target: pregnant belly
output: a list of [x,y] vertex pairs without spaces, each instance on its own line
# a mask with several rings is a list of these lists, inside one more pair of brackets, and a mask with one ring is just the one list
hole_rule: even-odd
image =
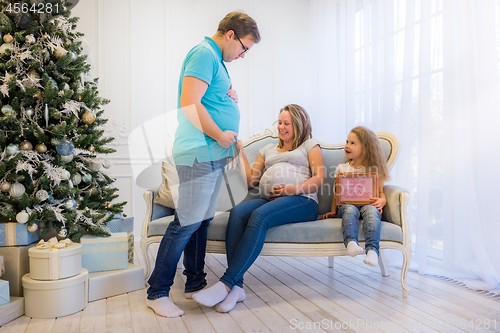
[[259,186],[260,197],[265,199],[269,199],[269,193],[275,186],[290,185],[297,185],[309,178],[301,174],[299,170],[295,167],[291,165],[275,165],[266,170],[262,177],[260,181]]

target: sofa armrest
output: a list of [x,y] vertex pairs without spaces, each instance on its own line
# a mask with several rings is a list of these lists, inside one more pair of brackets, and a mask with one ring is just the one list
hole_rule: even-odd
[[408,192],[403,188],[397,186],[391,185],[385,185],[383,189],[387,201],[386,205],[383,209],[382,220],[393,223],[400,226],[406,221],[406,204],[409,198]]
[[149,223],[152,221],[162,217],[169,216],[174,214],[175,210],[153,202],[158,194],[158,188],[153,188],[155,189],[150,189],[146,191],[143,195],[146,203],[146,213],[144,218],[143,223],[141,234],[142,238],[147,238],[148,232]]

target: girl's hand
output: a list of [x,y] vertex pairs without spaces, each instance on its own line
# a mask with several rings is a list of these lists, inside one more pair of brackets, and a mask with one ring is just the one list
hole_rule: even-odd
[[279,185],[281,186],[276,186],[270,191],[269,192],[270,195],[269,200],[274,200],[278,198],[290,195],[295,195],[295,186],[285,185]]
[[239,100],[238,101],[238,96],[236,91],[232,89],[232,85],[231,83],[230,89],[227,94],[230,98],[232,98],[237,104]]
[[324,219],[333,218],[336,216],[336,212],[329,212],[321,216],[320,220]]
[[385,205],[385,200],[381,198],[370,198],[370,200],[375,200],[375,202],[371,204],[373,206],[377,208],[380,212],[382,215],[383,208]]

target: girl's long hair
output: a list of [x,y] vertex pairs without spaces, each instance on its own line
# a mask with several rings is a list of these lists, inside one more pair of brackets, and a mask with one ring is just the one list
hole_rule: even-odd
[[[298,148],[303,142],[312,137],[312,129],[310,119],[308,114],[303,107],[296,104],[290,104],[283,107],[280,111],[280,115],[282,111],[287,111],[290,113],[292,120],[292,124],[294,132],[294,138],[292,148],[291,150]],[[283,140],[280,137],[278,147],[282,148],[284,144]]]
[[364,167],[371,171],[372,171],[372,168],[376,168],[379,178],[384,181],[388,180],[390,178],[389,173],[387,166],[387,162],[382,151],[380,144],[379,139],[374,132],[367,128],[362,126],[357,126],[350,131],[356,135],[361,143],[362,149],[362,154]]

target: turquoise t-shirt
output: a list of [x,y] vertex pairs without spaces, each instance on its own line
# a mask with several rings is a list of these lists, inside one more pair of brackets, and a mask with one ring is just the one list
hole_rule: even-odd
[[182,66],[179,82],[178,95],[178,106],[177,117],[179,125],[176,131],[173,149],[174,161],[178,165],[192,166],[196,158],[199,162],[216,161],[228,157],[234,157],[234,143],[228,150],[219,146],[216,141],[199,130],[187,119],[181,108],[180,101],[184,76],[195,77],[204,81],[209,85],[201,101],[214,121],[222,131],[231,130],[238,133],[239,129],[240,114],[239,109],[235,101],[227,95],[231,84],[229,74],[224,64],[219,46],[210,37],[205,37],[205,39],[193,48],[187,55]]

